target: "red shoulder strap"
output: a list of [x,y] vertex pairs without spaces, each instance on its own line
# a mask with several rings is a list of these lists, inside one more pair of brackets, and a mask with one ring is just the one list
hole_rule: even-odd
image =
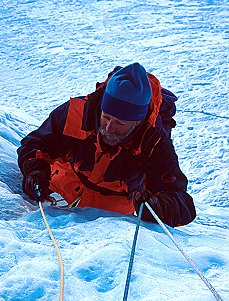
[[151,112],[151,114],[149,118],[149,124],[154,127],[156,122],[157,117],[159,112],[162,101],[161,88],[160,81],[153,75],[149,73],[147,73],[151,87],[152,91],[152,97],[149,105],[149,109]]
[[70,98],[70,104],[68,113],[63,132],[63,134],[76,138],[83,140],[87,138],[88,136],[92,134],[92,132],[90,131],[85,131],[81,129],[82,125],[82,121],[83,117],[85,100],[77,98]]

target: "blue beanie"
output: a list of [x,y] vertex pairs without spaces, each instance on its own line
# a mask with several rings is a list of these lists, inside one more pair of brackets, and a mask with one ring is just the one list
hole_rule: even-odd
[[148,77],[146,71],[144,67],[138,63],[133,63],[115,72],[109,80],[106,87],[103,97],[102,101],[101,106],[102,111],[119,119],[133,121],[144,120],[147,114],[148,109],[148,105],[150,101],[152,94],[151,88]]

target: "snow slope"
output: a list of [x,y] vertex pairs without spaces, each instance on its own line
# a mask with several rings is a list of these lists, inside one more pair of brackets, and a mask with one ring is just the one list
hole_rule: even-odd
[[[170,89],[178,96],[176,121],[178,126],[173,130],[173,139],[182,169],[189,179],[189,193],[193,196],[197,210],[197,219],[191,225],[169,230],[225,301],[229,299],[228,281],[229,277],[228,206],[229,173],[228,168],[228,105],[228,36],[229,28],[228,21],[229,3],[225,0],[177,0],[173,1],[165,0],[152,1],[148,0],[87,0],[83,1],[77,0],[2,0],[0,4],[0,69],[0,155],[0,301],[59,300],[59,265],[56,252],[46,229],[39,209],[30,203],[21,190],[22,177],[18,168],[16,150],[24,136],[39,125],[55,107],[72,97],[94,91],[96,81],[102,81],[114,66],[127,64],[138,61],[159,78],[163,87]],[[45,212],[62,254],[65,270],[65,285],[64,300],[116,301],[122,300],[136,222],[136,218],[89,208],[69,210],[53,208],[45,205]],[[204,301],[215,300],[211,293],[158,225],[142,222],[138,239],[129,295],[130,301],[171,300]]]

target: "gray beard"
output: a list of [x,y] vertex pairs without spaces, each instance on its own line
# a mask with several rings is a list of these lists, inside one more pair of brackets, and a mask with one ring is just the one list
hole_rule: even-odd
[[133,129],[129,129],[131,130],[124,135],[123,136],[119,136],[115,134],[111,134],[107,133],[104,129],[99,129],[100,134],[102,138],[105,143],[111,146],[116,146],[120,144],[121,144],[122,141],[130,135],[134,128]]

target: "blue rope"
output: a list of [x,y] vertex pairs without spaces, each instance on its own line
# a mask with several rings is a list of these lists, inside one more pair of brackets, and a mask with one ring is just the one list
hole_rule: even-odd
[[128,294],[129,290],[131,275],[133,264],[135,252],[136,245],[139,228],[142,214],[144,203],[142,203],[140,207],[139,214],[138,212],[138,217],[136,227],[134,238],[133,242],[132,247],[129,264],[127,276],[125,288],[124,292],[123,301],[127,301]]
[[125,289],[124,294],[123,301],[127,301],[128,294],[130,283],[131,274],[132,270],[136,244],[142,213],[144,204],[145,204],[151,214],[158,223],[173,242],[177,248],[190,264],[206,285],[212,293],[216,299],[218,301],[224,301],[215,289],[208,281],[194,263],[184,251],[180,246],[176,240],[174,238],[170,232],[163,223],[148,203],[149,202],[146,202],[141,204],[139,212],[138,217],[135,233],[132,247],[129,265],[127,276]]

